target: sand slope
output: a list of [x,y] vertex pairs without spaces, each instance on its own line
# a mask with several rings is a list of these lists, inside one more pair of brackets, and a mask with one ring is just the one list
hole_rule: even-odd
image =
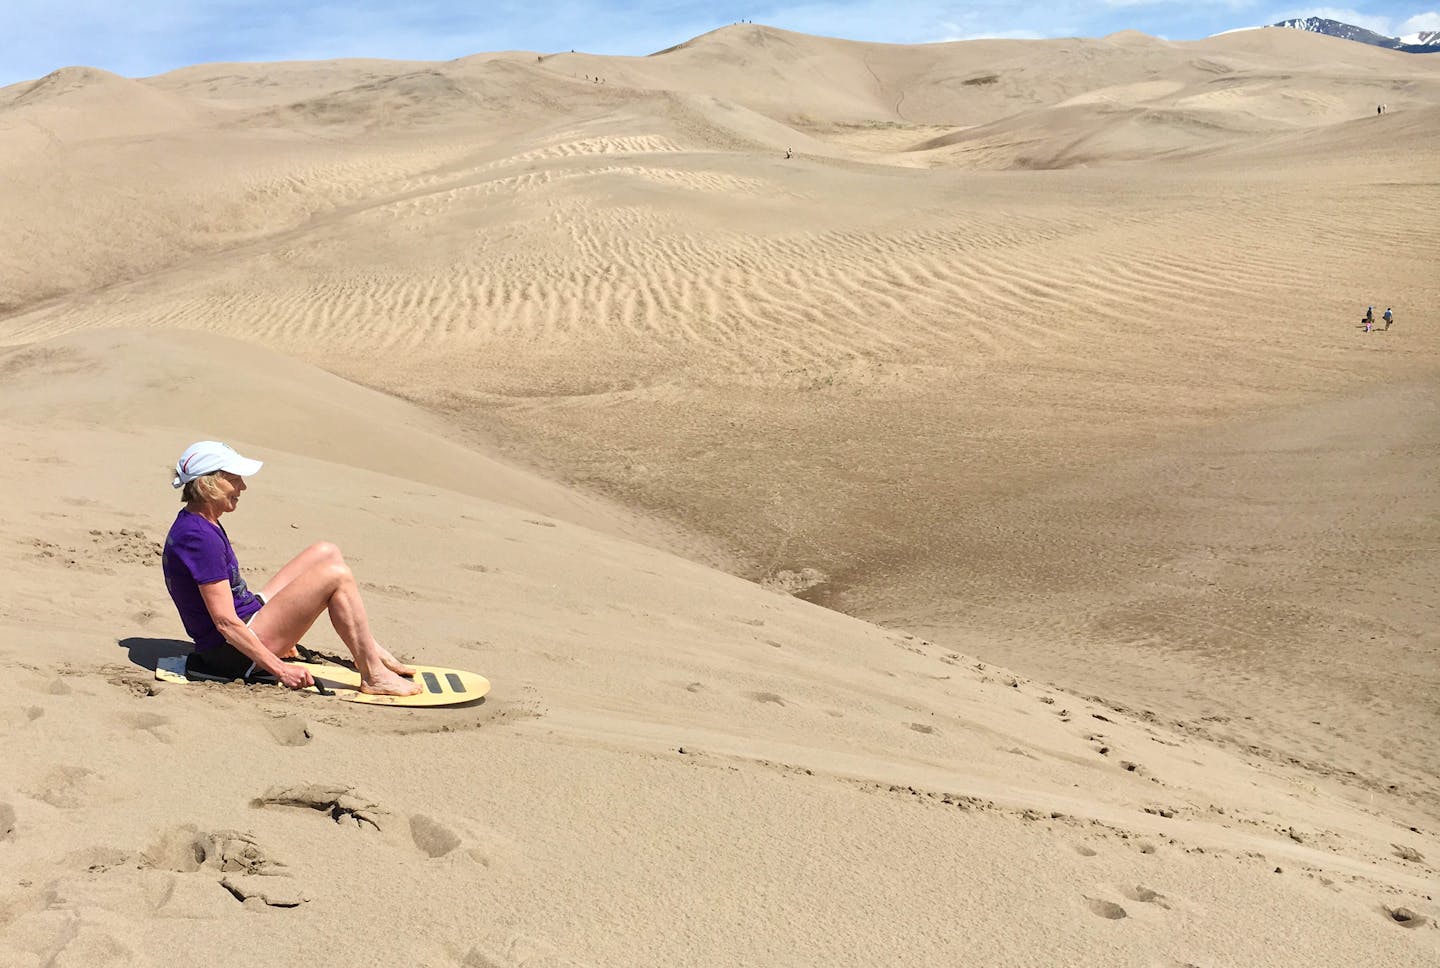
[[[1320,790],[1305,770],[1252,759],[1152,717],[1133,715],[578,526],[421,483],[467,455],[436,445],[407,480],[273,448],[254,451],[270,462],[228,525],[246,561],[262,572],[304,542],[328,536],[346,548],[388,639],[435,662],[482,669],[498,686],[485,705],[446,712],[356,709],[258,687],[155,687],[144,667],[179,648],[152,552],[174,500],[153,473],[178,432],[126,415],[42,413],[41,393],[87,394],[86,353],[131,366],[157,355],[203,363],[208,348],[193,341],[107,335],[7,361],[7,374],[45,375],[45,387],[10,390],[0,434],[20,459],[5,469],[11,590],[0,618],[17,701],[4,722],[13,755],[6,757],[6,963],[156,964],[226,948],[234,965],[305,958],[320,935],[329,950],[428,964],[895,964],[915,959],[1030,964],[1038,939],[1060,960],[1123,964],[1325,961],[1419,966],[1436,957],[1432,868],[1392,847],[1434,855],[1436,838]],[[410,926],[377,940],[365,927],[390,915]],[[196,408],[211,421],[226,405],[199,396]],[[398,428],[382,411],[372,416],[376,435]],[[1283,958],[1273,948],[1277,923],[1289,926]],[[1415,911],[1407,931],[1386,910]],[[329,633],[316,632],[311,646],[335,648]],[[264,376],[241,358],[236,376]],[[260,931],[267,944],[233,946]],[[332,405],[316,387],[309,406]]]
[[[639,59],[506,51],[442,63],[382,61],[202,65],[143,80],[74,68],[0,91],[0,198],[0,482],[0,661],[22,698],[0,715],[10,753],[0,763],[0,965],[310,961],[317,949],[417,964],[808,964],[1424,965],[1440,957],[1435,882],[1440,501],[1434,324],[1440,61],[1280,30],[1176,44],[1127,33],[1096,40],[871,46],[742,25]],[[358,710],[257,688],[151,688],[153,660],[185,648],[153,560],[177,504],[165,468],[191,439],[224,437],[268,463],[227,528],[257,579],[312,540],[337,540],[355,566],[385,642],[429,662],[474,668],[497,683],[485,705],[446,712]],[[1355,324],[1367,304],[1396,307],[1396,327],[1366,335]],[[392,917],[414,929],[374,935]]]

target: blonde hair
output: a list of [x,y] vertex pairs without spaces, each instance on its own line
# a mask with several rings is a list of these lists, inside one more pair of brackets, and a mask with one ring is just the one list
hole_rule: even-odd
[[215,500],[222,496],[219,486],[219,471],[198,477],[184,485],[181,492],[182,503],[207,502]]

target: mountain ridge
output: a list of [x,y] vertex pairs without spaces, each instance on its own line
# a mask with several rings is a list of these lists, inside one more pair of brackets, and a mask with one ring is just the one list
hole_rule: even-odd
[[1293,29],[1316,33],[1407,53],[1440,53],[1440,31],[1422,31],[1406,37],[1389,37],[1358,26],[1331,19],[1311,16],[1304,18],[1293,18],[1268,25],[1268,27]]

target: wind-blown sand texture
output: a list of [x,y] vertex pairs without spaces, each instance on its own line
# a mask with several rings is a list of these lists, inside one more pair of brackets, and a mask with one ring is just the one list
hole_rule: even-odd
[[[1440,961],[1440,708],[1440,359],[1433,308],[1440,300],[1440,61],[1297,32],[1253,31],[1182,44],[1141,37],[883,47],[741,25],[642,59],[514,52],[436,63],[208,64],[140,80],[77,67],[0,90],[0,555],[0,658],[11,700],[0,706],[0,965],[854,965],[1433,965]],[[188,649],[158,573],[157,550],[177,506],[166,469],[188,442],[213,436],[267,462],[227,526],[249,576],[260,581],[309,541],[336,540],[356,570],[383,642],[408,657],[484,673],[495,685],[484,704],[451,710],[366,709],[264,687],[156,684],[155,659]],[[1397,311],[1389,332],[1357,327],[1368,304]],[[306,644],[340,649],[327,627]]]

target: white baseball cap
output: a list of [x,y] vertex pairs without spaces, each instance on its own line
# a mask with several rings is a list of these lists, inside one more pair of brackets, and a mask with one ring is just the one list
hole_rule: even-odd
[[184,451],[176,465],[176,474],[171,486],[177,489],[202,476],[220,471],[224,471],[244,477],[253,475],[261,469],[263,462],[243,457],[228,445],[215,441],[201,441],[193,444]]

